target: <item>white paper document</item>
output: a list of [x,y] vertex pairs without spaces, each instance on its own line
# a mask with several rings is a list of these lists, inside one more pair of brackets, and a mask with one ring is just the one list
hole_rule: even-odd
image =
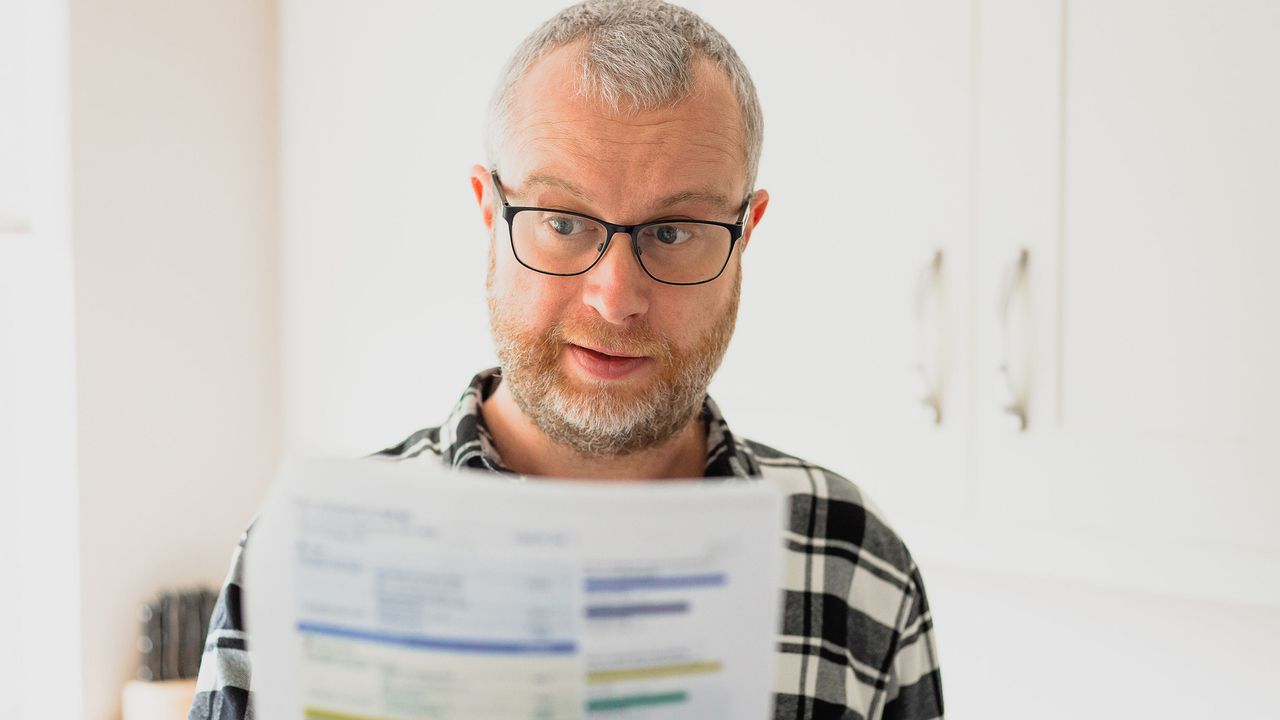
[[766,720],[772,716],[775,641],[779,626],[784,499],[776,487],[760,481],[593,482],[513,478],[423,464],[362,461],[298,461],[285,465],[246,548],[245,598],[257,718],[261,720],[554,719],[582,718]]

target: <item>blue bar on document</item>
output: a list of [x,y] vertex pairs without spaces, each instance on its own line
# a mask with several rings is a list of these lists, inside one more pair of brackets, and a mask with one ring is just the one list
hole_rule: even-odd
[[724,573],[708,573],[697,575],[669,576],[627,576],[586,578],[586,592],[609,592],[650,589],[679,589],[724,586],[728,580]]
[[296,629],[302,633],[334,637],[427,650],[449,651],[467,653],[535,655],[553,655],[572,654],[576,652],[576,644],[573,640],[518,641],[432,637],[306,622],[299,622]]
[[594,619],[607,619],[631,617],[641,615],[687,614],[689,610],[689,602],[673,602],[671,603],[658,603],[615,605],[599,605],[586,607],[586,617]]

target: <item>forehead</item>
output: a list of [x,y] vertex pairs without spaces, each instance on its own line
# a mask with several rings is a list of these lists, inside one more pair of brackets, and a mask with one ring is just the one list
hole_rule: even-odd
[[513,94],[508,132],[500,160],[503,182],[518,190],[526,190],[529,179],[559,178],[581,190],[585,201],[620,213],[649,211],[662,200],[687,195],[722,195],[736,207],[745,193],[745,153],[741,116],[736,97],[725,75],[706,60],[699,62],[692,94],[670,109],[638,110],[625,106],[616,112],[598,99],[579,93],[579,49],[572,45],[554,50],[531,67]]

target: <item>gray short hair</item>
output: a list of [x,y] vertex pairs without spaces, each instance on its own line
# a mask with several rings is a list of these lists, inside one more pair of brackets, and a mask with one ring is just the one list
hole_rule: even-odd
[[508,127],[514,91],[529,68],[538,60],[554,49],[579,41],[585,42],[580,60],[579,92],[601,100],[616,113],[624,106],[639,110],[656,110],[672,107],[692,94],[696,61],[705,57],[725,74],[736,94],[742,115],[747,189],[753,188],[763,144],[763,116],[753,83],[747,69],[729,42],[712,26],[688,9],[658,0],[586,0],[562,10],[526,38],[508,61],[489,109],[485,131],[486,154],[490,167],[495,167]]

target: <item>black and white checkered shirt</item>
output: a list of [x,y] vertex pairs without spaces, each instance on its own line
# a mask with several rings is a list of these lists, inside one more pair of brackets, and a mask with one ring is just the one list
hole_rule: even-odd
[[[943,701],[931,616],[919,570],[901,539],[884,521],[880,512],[852,482],[827,470],[731,434],[715,403],[707,396],[701,415],[709,433],[705,477],[777,483],[790,499],[783,614],[777,639],[775,719],[851,720],[896,719],[926,720],[942,717]],[[233,555],[232,566],[213,614],[189,720],[247,720],[253,717],[250,657],[242,614],[241,572],[248,531]],[[401,462],[425,462],[506,472],[479,410],[502,378],[495,368],[476,376],[443,425],[418,431],[399,444],[376,455]]]

